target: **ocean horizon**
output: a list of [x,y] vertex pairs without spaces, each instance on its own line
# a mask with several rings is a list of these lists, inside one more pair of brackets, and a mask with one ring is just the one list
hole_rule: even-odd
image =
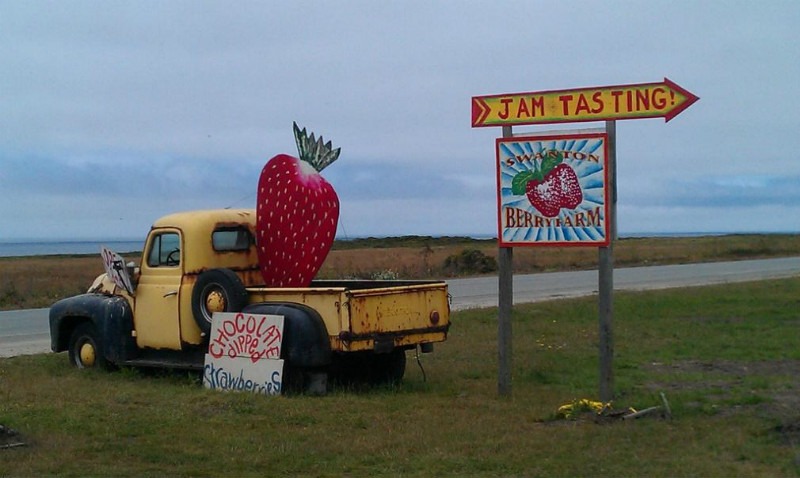
[[0,257],[18,257],[29,256],[94,254],[100,255],[101,246],[105,246],[119,253],[141,252],[143,247],[143,240],[106,240],[102,241],[92,240],[31,240],[27,241],[15,239],[6,241],[0,240]]
[[[100,246],[105,246],[118,253],[132,253],[141,252],[143,247],[143,239],[78,240],[74,239],[51,240],[31,239],[0,239],[0,257],[16,257],[54,255],[73,255],[100,254]],[[779,234],[797,234],[797,232],[632,232],[628,233],[619,233],[619,239],[632,238],[663,237],[696,237],[747,234],[762,234],[766,235]],[[481,240],[495,239],[497,235],[484,234],[460,235]],[[361,236],[359,237],[336,238],[339,240],[344,241],[371,238],[383,238],[392,236]],[[432,235],[429,237],[445,237],[445,235]]]

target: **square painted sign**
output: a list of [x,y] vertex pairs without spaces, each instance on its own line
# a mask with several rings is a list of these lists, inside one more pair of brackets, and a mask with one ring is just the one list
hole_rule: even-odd
[[280,359],[283,334],[284,317],[275,315],[214,312],[212,319],[212,326],[210,331],[208,352],[205,356],[203,383],[207,388],[223,390],[245,391],[266,395],[276,395],[281,393],[284,361]]
[[552,132],[508,138],[497,138],[496,145],[498,196],[498,235],[500,246],[607,246],[610,241],[609,232],[610,228],[607,160],[608,138],[603,129],[578,132]]

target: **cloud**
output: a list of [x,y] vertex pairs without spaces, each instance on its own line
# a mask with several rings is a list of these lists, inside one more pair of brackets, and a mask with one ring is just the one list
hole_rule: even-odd
[[[58,231],[67,237],[84,237],[91,231],[103,231],[116,237],[137,237],[159,216],[179,210],[232,207],[255,207],[257,182],[265,159],[215,159],[148,156],[139,159],[128,153],[108,153],[88,156],[59,157],[0,157],[0,190],[5,198],[15,197],[17,202],[0,204],[0,215],[6,219],[5,237],[39,237],[51,234],[53,221],[61,221]],[[491,219],[483,226],[473,220],[472,212],[478,209],[494,211],[494,176],[485,177],[438,166],[434,161],[418,165],[389,160],[366,162],[340,159],[322,173],[334,185],[342,205],[342,233],[379,235],[408,233],[434,234],[438,231],[460,232],[466,234],[486,233],[493,228]],[[32,225],[24,219],[32,210],[40,225]]]
[[667,207],[627,203],[621,203],[618,208],[619,219],[618,225],[621,236],[637,233],[653,234],[679,233],[796,233],[800,228],[800,206],[753,206],[742,209],[723,210],[716,207],[693,206],[689,207],[671,206]]
[[432,163],[419,165],[400,162],[384,162],[349,164],[337,162],[322,173],[335,187],[341,198],[354,200],[369,199],[415,199],[428,200],[434,203],[439,199],[450,198],[469,198],[478,195],[493,197],[494,177],[484,178],[476,177],[468,172],[460,173],[438,167]]
[[[60,158],[42,157],[6,157],[1,160],[0,173],[0,190],[47,196],[69,195],[78,197],[105,198],[123,195],[154,200],[177,196],[225,198],[232,199],[250,194],[255,202],[256,183],[266,159],[214,159],[148,156],[143,158],[136,158],[129,154],[109,153],[102,155]],[[487,196],[491,196],[494,178],[439,167],[433,162],[419,165],[396,161],[350,162],[340,159],[322,173],[335,187],[340,197],[352,200],[409,198],[428,199],[447,197],[469,197],[488,191]]]
[[648,181],[644,184],[635,186],[630,196],[624,198],[633,203],[646,206],[693,208],[707,208],[729,210],[759,206],[776,206],[797,207],[800,203],[800,176],[796,175],[780,176],[779,175],[732,175],[684,178],[663,178],[659,181]]
[[441,235],[494,236],[497,232],[496,205],[493,201],[478,197],[474,198],[456,197],[454,198],[440,198],[436,200],[410,198],[392,199],[375,199],[356,201],[343,200],[337,237],[344,238],[371,236],[426,235]]
[[56,198],[68,196],[90,200],[96,199],[133,198],[148,200],[167,200],[177,197],[200,197],[232,200],[246,191],[254,191],[261,165],[256,162],[250,161],[194,159],[150,156],[141,159],[119,154],[110,153],[106,155],[59,158],[39,157],[4,157],[0,169],[0,189],[5,193],[19,193],[29,196],[35,195]]
[[[800,147],[798,110],[793,99],[800,95],[800,50],[785,47],[799,43],[800,9],[791,1],[721,3],[608,1],[600,8],[592,1],[560,2],[503,1],[499,2],[237,2],[237,9],[217,2],[180,0],[154,5],[131,2],[29,2],[5,3],[0,18],[0,105],[0,217],[16,219],[14,227],[53,231],[52,222],[61,220],[60,232],[139,230],[159,215],[179,209],[253,204],[253,190],[262,165],[273,154],[295,151],[290,125],[294,120],[342,148],[342,158],[323,173],[339,192],[351,229],[382,226],[400,233],[403,226],[427,234],[474,228],[494,230],[492,219],[470,220],[473,211],[495,211],[494,139],[501,134],[498,128],[471,129],[470,96],[659,81],[666,76],[701,97],[700,101],[666,125],[660,120],[618,122],[620,222],[659,223],[637,210],[672,219],[679,210],[681,228],[705,229],[711,214],[770,226],[762,208],[779,208],[788,215],[797,208],[800,166],[791,153]],[[100,228],[85,211],[90,204],[97,221],[116,218]],[[517,127],[514,132],[572,128]],[[788,223],[775,217],[775,229]],[[0,237],[17,232],[5,227]]]

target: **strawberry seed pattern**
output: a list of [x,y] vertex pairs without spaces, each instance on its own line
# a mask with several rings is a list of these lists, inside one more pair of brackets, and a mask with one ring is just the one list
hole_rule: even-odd
[[283,154],[273,157],[262,169],[257,192],[256,238],[260,269],[267,287],[308,287],[324,261],[333,243],[338,222],[339,210],[339,200],[332,186],[317,172],[337,159],[340,150],[332,150],[329,143],[323,144],[321,137],[317,142],[312,134],[310,138],[294,124],[294,128],[301,159]]

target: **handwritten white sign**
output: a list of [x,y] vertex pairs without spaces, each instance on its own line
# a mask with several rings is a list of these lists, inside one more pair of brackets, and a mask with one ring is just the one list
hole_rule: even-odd
[[281,393],[283,363],[280,359],[284,317],[275,315],[236,313],[213,313],[208,352],[205,357],[204,374],[204,386],[213,389],[247,391],[260,394],[271,395]]

